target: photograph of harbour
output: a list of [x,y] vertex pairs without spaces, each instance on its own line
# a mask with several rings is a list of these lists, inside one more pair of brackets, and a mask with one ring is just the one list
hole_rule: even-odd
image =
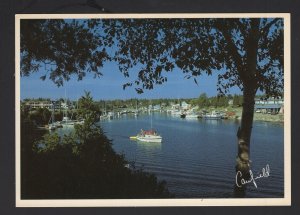
[[194,200],[193,205],[200,205],[203,200],[229,199],[248,200],[260,200],[274,204],[290,204],[290,188],[288,184],[290,175],[289,150],[290,144],[286,135],[290,108],[288,57],[285,53],[288,16],[283,14],[258,16],[237,13],[234,17],[190,15],[152,15],[139,16],[115,15],[91,18],[64,16],[45,18],[41,15],[20,15],[16,17],[16,54],[17,58],[16,85],[16,131],[18,135],[16,146],[17,201],[21,205],[31,200],[106,200],[125,201],[136,200],[154,200],[153,205],[162,205],[167,201]]

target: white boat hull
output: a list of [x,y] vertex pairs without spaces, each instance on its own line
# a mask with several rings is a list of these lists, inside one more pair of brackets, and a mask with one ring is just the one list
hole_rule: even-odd
[[150,135],[146,135],[144,136],[137,136],[137,137],[136,139],[143,142],[150,142],[161,143],[162,141],[162,137],[160,136]]
[[55,130],[56,128],[57,127],[53,124],[50,124],[48,127],[49,130]]
[[221,116],[205,116],[202,118],[210,120],[210,119],[214,120],[213,119],[219,120],[217,119],[221,119]]
[[186,115],[185,118],[190,118],[190,119],[194,118],[194,119],[198,118],[198,115]]
[[74,126],[75,122],[71,121],[69,122],[61,122],[61,125],[70,126]]

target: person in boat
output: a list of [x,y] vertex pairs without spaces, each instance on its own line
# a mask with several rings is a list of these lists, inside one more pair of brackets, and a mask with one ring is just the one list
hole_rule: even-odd
[[150,133],[153,135],[157,135],[156,131],[152,129],[151,128]]
[[153,129],[145,131],[142,129],[141,130],[140,135],[144,136],[147,135],[157,135],[157,132],[154,130]]
[[147,131],[147,134],[150,135],[156,135],[156,131],[155,131],[151,129],[152,130]]

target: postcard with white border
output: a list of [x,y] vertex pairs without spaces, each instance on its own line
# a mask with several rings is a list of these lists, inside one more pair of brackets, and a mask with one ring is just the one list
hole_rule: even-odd
[[178,206],[258,206],[291,205],[291,95],[290,80],[291,74],[290,61],[290,13],[259,13],[199,14],[21,14],[15,16],[16,138],[16,207],[81,207]]

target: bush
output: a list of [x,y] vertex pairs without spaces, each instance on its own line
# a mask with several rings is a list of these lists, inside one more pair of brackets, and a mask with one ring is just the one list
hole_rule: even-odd
[[[158,182],[156,176],[145,172],[141,170],[130,169],[125,167],[126,161],[122,155],[116,154],[112,147],[112,143],[104,134],[101,128],[96,126],[93,113],[86,110],[81,112],[85,117],[84,125],[76,125],[73,133],[61,137],[56,134],[45,134],[42,139],[34,142],[32,137],[33,129],[22,132],[22,152],[21,197],[25,199],[87,199],[116,198],[168,198],[173,196],[167,190],[165,182]],[[22,124],[27,123],[22,120]]]

